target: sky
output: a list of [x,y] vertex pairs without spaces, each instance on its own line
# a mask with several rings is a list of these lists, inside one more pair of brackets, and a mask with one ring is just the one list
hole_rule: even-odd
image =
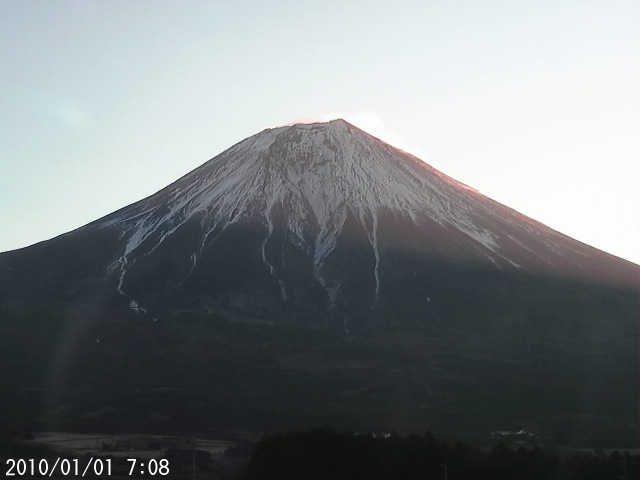
[[300,121],[324,121],[340,117],[423,160],[490,197],[587,244],[640,264],[640,5],[639,1],[399,1],[210,1],[146,0],[76,1],[0,0],[0,225],[0,252],[23,247],[70,231],[155,192],[241,140],[261,130]]

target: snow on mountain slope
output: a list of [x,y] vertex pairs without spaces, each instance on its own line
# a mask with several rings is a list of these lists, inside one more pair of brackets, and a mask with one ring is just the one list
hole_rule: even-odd
[[589,257],[601,253],[483,196],[474,190],[441,173],[420,160],[377,139],[342,120],[335,120],[327,123],[296,125],[265,130],[235,145],[154,195],[91,224],[100,228],[115,227],[120,231],[123,247],[109,270],[119,278],[117,290],[124,295],[123,282],[127,273],[141,256],[150,255],[189,221],[198,221],[201,231],[198,248],[194,248],[189,257],[191,273],[204,253],[229,227],[240,222],[257,221],[265,231],[261,247],[261,259],[279,283],[282,298],[287,299],[286,287],[277,272],[276,264],[285,260],[270,258],[265,249],[277,222],[285,218],[288,239],[313,258],[313,275],[332,298],[332,287],[326,277],[325,260],[333,251],[349,217],[356,218],[364,231],[375,260],[371,273],[374,279],[376,302],[381,288],[380,271],[381,257],[379,224],[383,213],[421,227],[427,238],[433,221],[442,228],[435,235],[442,235],[442,231],[452,232],[451,251],[490,262],[501,268],[512,268],[526,271],[540,267],[558,271],[594,272],[606,275],[607,266],[599,263],[589,264]]

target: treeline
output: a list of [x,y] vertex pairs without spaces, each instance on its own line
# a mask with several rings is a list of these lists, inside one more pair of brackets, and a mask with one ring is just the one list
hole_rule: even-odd
[[438,440],[429,432],[423,436],[413,435],[404,438],[394,434],[386,435],[342,433],[329,429],[319,429],[306,432],[276,434],[263,439],[257,446],[246,472],[246,480],[342,480],[392,480],[433,479],[550,480],[601,480],[638,479],[638,456],[615,452],[608,456],[585,455],[562,457],[546,453],[538,447],[531,449],[521,448],[514,450],[500,443],[490,453],[478,450],[461,443],[451,446]]

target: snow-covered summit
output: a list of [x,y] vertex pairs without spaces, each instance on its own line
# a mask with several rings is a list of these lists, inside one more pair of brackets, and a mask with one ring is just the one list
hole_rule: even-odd
[[[440,243],[450,243],[450,248],[491,262],[501,268],[530,269],[532,262],[557,268],[576,267],[585,256],[584,246],[484,196],[438,171],[412,155],[391,146],[341,119],[324,123],[298,124],[265,130],[238,143],[154,195],[99,221],[100,227],[112,226],[121,230],[124,247],[110,269],[120,275],[119,290],[123,293],[122,286],[125,275],[140,255],[149,255],[188,222],[197,222],[201,231],[200,240],[190,253],[191,269],[195,268],[204,251],[231,226],[243,222],[252,222],[260,226],[264,234],[261,250],[263,261],[276,277],[275,261],[264,251],[276,224],[284,222],[287,239],[312,258],[314,275],[329,293],[332,288],[325,272],[324,261],[332,253],[348,219],[353,219],[366,234],[375,262],[371,272],[375,280],[375,299],[379,296],[381,255],[379,223],[382,215],[391,215],[405,225],[414,225],[428,241],[436,236],[451,235]],[[279,279],[284,299],[287,289]]]
[[[169,208],[169,212],[156,220],[167,221],[197,212],[206,212],[217,221],[233,221],[244,212],[261,213],[267,222],[270,211],[277,206],[285,207],[292,227],[311,221],[327,227],[329,223],[338,224],[349,208],[360,217],[373,218],[379,208],[388,208],[411,215],[425,214],[446,222],[467,223],[465,215],[452,216],[452,208],[458,197],[451,194],[461,185],[415,158],[389,145],[340,119],[325,123],[302,124],[265,130],[235,145],[157,194],[133,206],[111,219],[110,223],[127,223],[134,218],[139,222],[139,214],[149,213],[161,205]],[[469,195],[464,196],[463,203],[476,201]]]

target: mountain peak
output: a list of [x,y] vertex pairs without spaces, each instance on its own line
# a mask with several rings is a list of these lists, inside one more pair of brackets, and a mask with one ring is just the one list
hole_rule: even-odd
[[316,127],[322,127],[341,126],[346,125],[350,126],[351,124],[342,118],[336,118],[331,120],[323,121],[318,121],[304,120],[295,122],[289,126],[296,127],[302,127],[307,126]]
[[[282,299],[288,299],[287,286],[274,265],[284,262],[269,257],[268,248],[276,232],[303,255],[308,257],[315,280],[326,291],[329,306],[335,305],[342,280],[330,272],[336,269],[328,261],[346,236],[359,235],[371,251],[373,287],[372,303],[377,303],[383,283],[380,272],[385,261],[381,248],[386,236],[402,232],[413,249],[426,255],[475,262],[492,268],[529,271],[541,268],[558,272],[584,274],[585,262],[595,251],[468,188],[416,158],[358,129],[342,119],[321,123],[302,123],[263,131],[235,145],[156,194],[99,221],[101,227],[116,227],[124,242],[122,250],[110,269],[119,275],[118,291],[125,294],[124,279],[140,255],[147,256],[189,225],[199,231],[199,240],[189,248],[189,272],[195,271],[206,250],[228,231],[246,223],[261,236],[260,255],[280,286]],[[602,274],[603,268],[594,264]]]
[[296,122],[284,128],[289,129],[305,131],[343,131],[343,132],[356,127],[345,120],[341,118],[339,118],[321,122],[313,121],[304,121]]

